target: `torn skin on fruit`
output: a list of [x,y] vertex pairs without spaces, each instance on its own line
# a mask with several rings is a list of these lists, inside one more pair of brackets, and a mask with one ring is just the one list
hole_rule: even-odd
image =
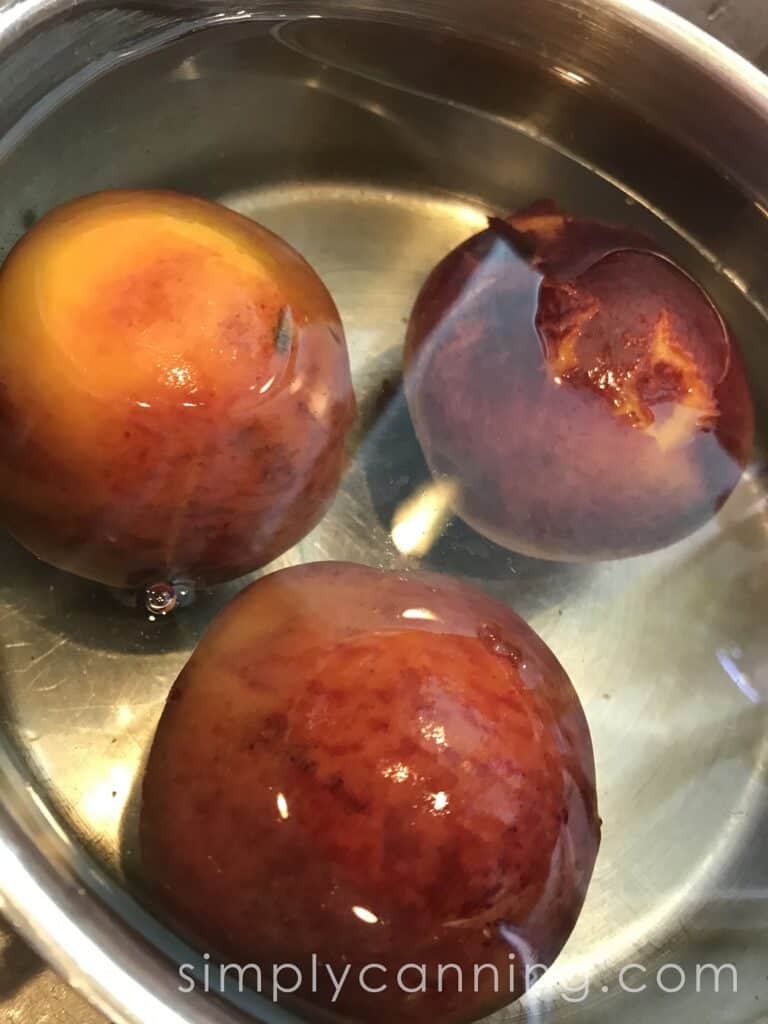
[[435,267],[416,302],[409,325],[405,364],[405,385],[414,426],[433,474],[454,481],[455,511],[473,528],[496,542],[523,554],[563,561],[612,559],[655,550],[683,538],[716,514],[738,482],[750,456],[754,425],[753,406],[740,354],[718,310],[700,286],[648,238],[633,230],[568,216],[545,201],[501,221],[493,218],[489,229],[471,238]]

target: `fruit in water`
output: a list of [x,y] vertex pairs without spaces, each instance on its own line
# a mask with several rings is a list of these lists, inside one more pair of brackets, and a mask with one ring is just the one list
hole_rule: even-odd
[[[215,620],[172,690],[152,750],[144,783],[141,823],[144,866],[156,900],[206,949],[238,964],[259,963],[268,979],[270,964],[298,964],[309,999],[312,954],[348,978],[334,1007],[357,1020],[426,1022],[476,1019],[521,995],[527,964],[550,964],[559,953],[580,912],[599,846],[592,748],[587,723],[567,675],[543,641],[508,608],[465,584],[432,574],[399,575],[344,563],[314,563],[277,572],[252,584]],[[397,972],[406,964],[425,965],[425,989],[408,994],[398,985]],[[331,1004],[334,988],[325,967],[320,967],[316,999]],[[459,965],[465,990],[459,994],[456,971],[446,970],[439,992],[439,965]],[[423,988],[413,969],[402,977],[403,987]],[[366,964],[380,964],[362,979],[379,993],[365,992],[359,974]]]
[[717,309],[700,287],[641,233],[564,215],[553,203],[542,202],[505,220],[491,219],[489,229],[471,238],[443,260],[428,279],[416,303],[409,325],[406,354],[406,391],[415,429],[434,475],[454,481],[456,513],[480,533],[516,552],[566,561],[618,558],[658,549],[686,536],[713,516],[734,489],[751,454],[754,413],[741,357]]
[[64,205],[43,218],[14,248],[0,272],[0,518],[23,545],[50,564],[119,588],[178,578],[209,584],[233,578],[269,562],[299,540],[321,516],[336,489],[343,466],[345,437],[355,412],[346,347],[337,310],[317,274],[290,246],[257,224],[218,205],[191,197],[163,191],[116,191],[93,195]]

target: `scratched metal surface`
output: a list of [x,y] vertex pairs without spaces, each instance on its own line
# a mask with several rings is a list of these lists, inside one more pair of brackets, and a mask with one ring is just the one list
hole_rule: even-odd
[[[50,687],[50,699],[25,718],[26,739],[32,748],[43,739],[40,768],[68,792],[75,814],[81,814],[105,858],[113,857],[121,822],[145,750],[135,737],[146,735],[156,717],[170,682],[183,661],[196,628],[195,622],[161,634],[111,626],[99,634],[100,609],[89,591],[75,581],[51,580],[22,557],[14,568],[26,575],[22,583],[32,600],[20,611],[13,594],[20,582],[12,573],[0,582],[0,640],[6,641],[5,667],[13,670],[19,688],[14,698],[22,700],[25,689]],[[10,931],[0,929],[0,1020],[18,1024],[99,1024],[104,1020],[67,987]],[[676,0],[667,4],[768,69],[768,8],[763,0]],[[720,802],[729,825],[719,838],[723,842],[737,842],[740,818],[749,812],[751,793],[737,756],[739,743],[754,744],[753,721],[734,717],[738,705],[729,697],[724,705],[707,713],[722,722],[729,722],[729,741],[734,747],[731,768],[714,780],[708,799]],[[76,649],[75,665],[82,665],[82,718],[73,728],[73,706],[69,703],[65,720],[56,701],[57,678],[47,670],[68,639]],[[442,226],[431,239],[436,252],[464,235],[474,212],[458,208],[435,215]],[[738,925],[719,917],[716,906],[710,913],[710,934],[726,928],[743,930],[743,943],[755,945],[755,977],[765,975],[766,949],[756,943],[748,906]],[[254,209],[288,234],[299,231],[300,209],[266,204]],[[734,573],[732,544],[710,546],[702,573]],[[135,692],[120,674],[133,655],[145,655],[152,650],[153,676],[136,679]],[[354,332],[365,310],[350,301],[347,316]],[[606,576],[596,606],[612,600],[612,581]],[[636,598],[624,603],[623,615],[639,615],[642,605]],[[753,1021],[765,1020],[766,1004],[756,998]],[[742,585],[750,585],[750,558],[743,556]],[[371,208],[369,227],[381,231],[380,211]],[[614,693],[590,695],[608,709]],[[537,615],[545,622],[555,609],[538,608]],[[653,724],[646,719],[647,743],[653,744]],[[77,636],[91,636],[90,644],[78,649]],[[629,921],[639,910],[630,905],[623,910]],[[333,286],[333,262],[323,268]],[[404,310],[393,307],[387,314],[396,320]],[[398,214],[406,226],[410,214],[405,207]],[[647,716],[648,709],[634,708],[634,713]],[[323,253],[314,254],[319,265],[323,264]],[[699,771],[695,755],[689,767]],[[404,291],[411,289],[414,281],[405,281]],[[111,699],[116,687],[121,701]],[[16,557],[4,548],[5,559]],[[685,875],[685,865],[679,865],[680,877]],[[18,618],[11,634],[12,617]]]

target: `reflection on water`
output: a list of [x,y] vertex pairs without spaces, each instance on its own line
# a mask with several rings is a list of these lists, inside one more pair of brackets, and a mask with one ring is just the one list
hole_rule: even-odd
[[397,507],[393,516],[391,533],[392,541],[399,552],[404,555],[420,557],[428,554],[443,534],[446,526],[453,514],[452,509],[458,490],[458,485],[449,479],[444,478],[430,482]]

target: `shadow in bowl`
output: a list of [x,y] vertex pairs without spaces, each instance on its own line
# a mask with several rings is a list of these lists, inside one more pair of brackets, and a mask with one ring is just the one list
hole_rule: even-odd
[[[0,1004],[13,997],[30,981],[43,971],[44,965],[39,956],[15,933],[0,918]],[[5,931],[8,927],[4,940],[1,933]]]
[[0,531],[0,563],[4,567],[3,579],[0,583],[0,637],[19,633],[25,623],[89,648],[139,656],[167,654],[191,649],[214,616],[241,588],[245,580],[198,592],[193,605],[178,610],[171,615],[150,620],[145,610],[126,605],[108,588],[49,566],[29,553],[8,534]]

